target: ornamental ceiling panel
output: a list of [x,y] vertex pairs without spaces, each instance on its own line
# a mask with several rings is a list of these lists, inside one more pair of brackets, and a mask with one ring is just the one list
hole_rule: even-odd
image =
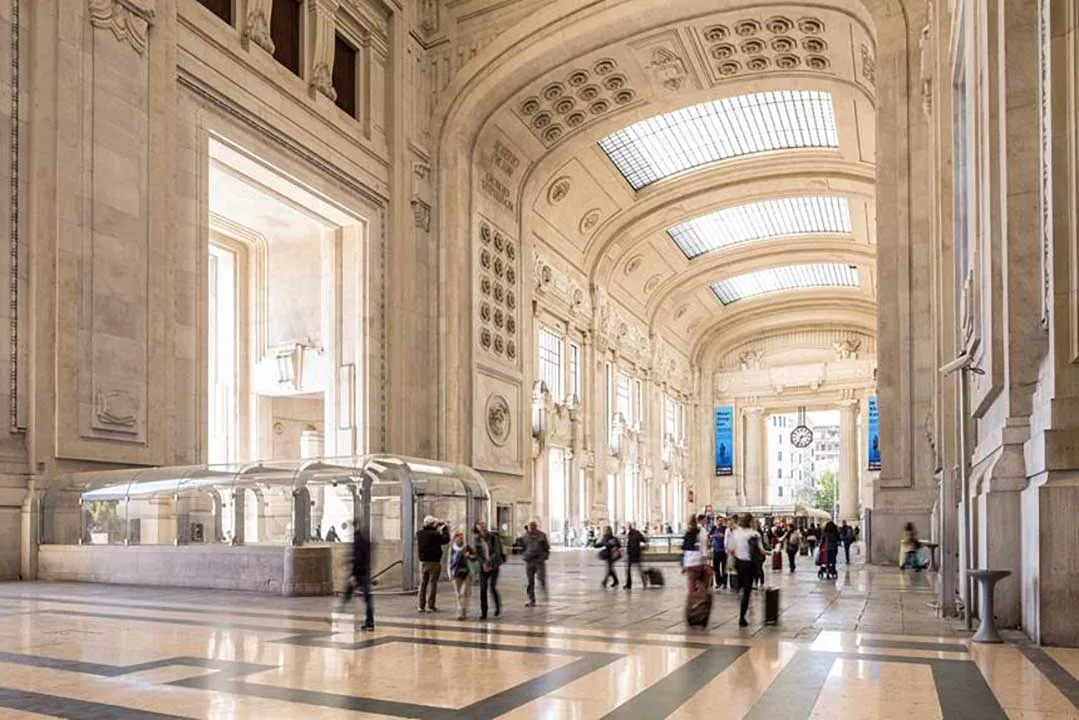
[[[580,259],[589,241],[603,221],[610,219],[619,211],[620,205],[580,160],[574,158],[559,167],[545,187],[535,198],[532,207],[535,219],[555,231],[565,244],[557,250],[568,257]],[[544,233],[544,237],[550,237],[551,233]]]

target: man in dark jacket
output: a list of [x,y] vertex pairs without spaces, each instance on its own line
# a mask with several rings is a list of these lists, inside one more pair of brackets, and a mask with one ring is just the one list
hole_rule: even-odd
[[440,523],[433,515],[424,518],[424,526],[417,534],[417,549],[422,571],[422,579],[418,599],[418,612],[437,612],[436,600],[438,584],[442,570],[442,548],[450,542],[449,529],[445,523]]
[[365,605],[365,621],[361,629],[367,631],[374,631],[374,616],[373,601],[371,593],[371,585],[370,562],[371,554],[369,542],[360,529],[356,528],[354,533],[351,574],[347,582],[343,597],[336,610],[341,610],[353,597],[357,591],[362,594]]
[[645,536],[637,529],[634,523],[629,523],[626,541],[626,579],[624,587],[628,591],[632,586],[632,569],[635,564],[641,576],[642,585],[646,587],[648,583],[641,564],[642,552],[643,548],[647,543]]
[[546,534],[538,529],[537,521],[531,521],[527,527],[525,533],[522,537],[523,545],[523,558],[525,562],[527,583],[526,589],[527,599],[526,606],[531,607],[536,605],[535,582],[538,577],[542,592],[545,597],[547,593],[546,574],[546,563],[550,553],[550,545]]

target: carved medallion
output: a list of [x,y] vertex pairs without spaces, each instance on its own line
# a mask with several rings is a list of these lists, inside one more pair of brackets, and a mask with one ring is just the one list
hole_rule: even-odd
[[487,435],[496,446],[504,446],[509,439],[512,426],[509,403],[501,394],[492,394],[487,397],[485,412]]

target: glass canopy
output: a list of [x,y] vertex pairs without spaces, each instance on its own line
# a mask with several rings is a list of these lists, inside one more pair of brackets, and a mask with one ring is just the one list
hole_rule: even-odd
[[829,93],[816,91],[774,91],[741,95],[696,105],[642,120],[601,139],[599,145],[633,188],[639,190],[654,182],[701,165],[734,157],[772,150],[818,147],[839,147],[832,98]]
[[726,208],[677,224],[667,232],[689,260],[723,247],[749,241],[781,236],[820,233],[851,234],[850,202],[844,197],[829,197],[810,196],[774,199]]
[[848,265],[835,263],[818,263],[777,267],[760,270],[716,282],[712,286],[712,290],[723,305],[728,305],[742,299],[772,293],[802,289],[828,287],[855,287],[859,286],[857,267]]

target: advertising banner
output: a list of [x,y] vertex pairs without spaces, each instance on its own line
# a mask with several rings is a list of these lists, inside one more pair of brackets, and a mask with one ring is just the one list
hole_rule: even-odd
[[733,441],[733,405],[716,406],[714,423],[715,437],[715,476],[728,476],[733,475],[734,446]]
[[873,396],[868,399],[867,422],[868,439],[867,437],[868,470],[873,471],[877,471],[881,470],[881,464],[879,442],[879,422],[877,396]]

